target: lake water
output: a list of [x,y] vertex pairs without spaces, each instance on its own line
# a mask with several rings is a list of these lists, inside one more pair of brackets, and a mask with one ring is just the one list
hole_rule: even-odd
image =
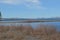
[[21,24],[26,25],[32,25],[33,28],[37,27],[37,25],[42,24],[49,25],[53,25],[58,29],[56,30],[60,30],[60,22],[36,22],[34,23],[0,23],[0,25],[3,25],[8,26],[6,25],[12,26],[10,25],[15,26],[20,26]]

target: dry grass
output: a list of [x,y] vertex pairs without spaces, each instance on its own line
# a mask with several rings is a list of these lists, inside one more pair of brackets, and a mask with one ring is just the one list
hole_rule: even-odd
[[22,26],[0,26],[0,40],[60,40],[60,32],[56,31],[56,28],[54,26],[50,25],[41,25],[36,27],[38,28],[33,29],[31,25],[27,25],[29,26],[25,25],[27,26],[20,25]]

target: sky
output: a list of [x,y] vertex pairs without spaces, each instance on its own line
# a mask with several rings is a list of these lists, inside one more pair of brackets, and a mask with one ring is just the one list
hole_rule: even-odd
[[2,17],[5,18],[47,18],[56,17],[60,17],[60,0],[0,0],[0,10],[2,14]]

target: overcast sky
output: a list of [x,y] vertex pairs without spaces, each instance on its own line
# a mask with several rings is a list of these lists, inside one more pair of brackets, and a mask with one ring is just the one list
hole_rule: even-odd
[[60,17],[60,0],[0,0],[0,10],[2,13],[2,17],[5,18],[45,18],[56,17]]

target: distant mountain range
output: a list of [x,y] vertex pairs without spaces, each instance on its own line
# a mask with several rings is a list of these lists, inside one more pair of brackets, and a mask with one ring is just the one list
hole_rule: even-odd
[[0,21],[13,21],[24,20],[60,20],[60,18],[39,18],[33,19],[29,18],[31,19],[27,18],[4,18],[0,19]]
[[40,18],[42,19],[37,19],[40,20],[60,20],[60,18]]

